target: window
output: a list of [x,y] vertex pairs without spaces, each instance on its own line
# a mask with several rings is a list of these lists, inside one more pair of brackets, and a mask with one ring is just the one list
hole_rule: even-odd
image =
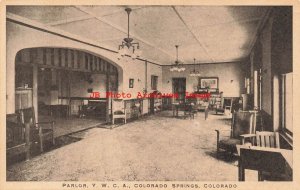
[[58,52],[58,62],[59,60],[58,64],[61,68],[62,64],[62,49],[59,49]]
[[90,67],[90,71],[93,71],[93,57],[91,56],[89,56],[89,61]]
[[282,80],[281,99],[281,105],[282,109],[281,118],[281,123],[283,131],[290,135],[294,134],[293,133],[293,88],[292,73],[282,74]]
[[65,67],[68,67],[68,50],[65,50]]
[[158,76],[152,75],[151,76],[151,89],[153,90],[157,90]]
[[75,57],[74,52],[75,54],[74,50],[71,50],[71,64],[72,68],[75,68]]
[[47,65],[46,64],[47,60],[46,53],[46,48],[43,48],[43,64]]
[[51,65],[54,65],[54,49],[52,47],[51,52]]
[[88,63],[89,59],[87,55],[85,55],[85,69],[88,70]]

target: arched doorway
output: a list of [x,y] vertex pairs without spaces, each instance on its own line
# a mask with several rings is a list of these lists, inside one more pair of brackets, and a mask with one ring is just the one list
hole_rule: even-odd
[[[16,110],[25,108],[31,106],[35,108],[35,112],[36,118],[40,121],[47,119],[56,120],[57,126],[60,122],[65,124],[69,120],[71,129],[64,132],[60,135],[69,132],[73,132],[78,126],[74,127],[74,123],[78,124],[82,123],[85,128],[88,122],[95,124],[104,123],[109,120],[109,112],[110,106],[105,96],[107,91],[118,91],[118,79],[119,75],[118,68],[110,62],[96,55],[81,50],[66,48],[38,47],[40,48],[29,48],[21,50],[17,53],[15,61],[15,93],[16,97],[15,106]],[[92,98],[89,96],[94,92],[99,92],[100,96]]]

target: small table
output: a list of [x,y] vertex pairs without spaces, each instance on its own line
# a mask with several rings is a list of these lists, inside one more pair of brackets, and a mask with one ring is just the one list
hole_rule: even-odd
[[190,105],[191,104],[181,103],[172,103],[173,117],[178,117],[178,113],[180,109],[184,109],[185,112],[186,105]]
[[[292,150],[273,148],[265,147],[251,146],[241,145],[237,145],[238,152],[240,156],[239,159],[239,167],[238,171],[239,181],[245,181],[245,169],[258,170],[256,171],[268,172],[276,174],[285,174],[287,182],[292,180],[292,176],[293,170],[292,172],[293,164],[292,160],[293,158],[293,152]],[[260,175],[259,178],[260,180]]]

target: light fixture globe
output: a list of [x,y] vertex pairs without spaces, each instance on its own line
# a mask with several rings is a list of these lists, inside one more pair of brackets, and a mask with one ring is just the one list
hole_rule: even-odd
[[195,62],[195,57],[194,59],[194,65],[193,63],[194,67],[193,69],[190,73],[190,76],[194,77],[198,76],[202,76],[201,75],[198,70],[197,72],[195,68],[196,63]]
[[175,44],[176,52],[176,59],[174,63],[171,67],[170,70],[172,72],[174,71],[181,72],[185,71],[185,66],[184,68],[181,64],[180,66],[180,61],[178,59],[178,47],[180,46],[176,45]]
[[130,27],[129,23],[130,19],[129,20],[130,12],[133,10],[130,8],[126,8],[125,11],[127,12],[128,18],[128,30],[127,37],[123,39],[122,43],[123,44],[119,45],[119,53],[123,58],[126,54],[127,55],[132,57],[132,59],[136,59],[136,58],[140,57],[141,53],[140,49],[138,48],[140,47],[138,42],[133,42],[134,39],[130,37],[129,32]]

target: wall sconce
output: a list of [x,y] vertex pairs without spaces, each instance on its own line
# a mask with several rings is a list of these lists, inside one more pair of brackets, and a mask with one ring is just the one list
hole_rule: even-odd
[[138,82],[141,82],[140,78],[139,80],[138,78]]
[[230,83],[233,83],[233,80],[230,80]]

